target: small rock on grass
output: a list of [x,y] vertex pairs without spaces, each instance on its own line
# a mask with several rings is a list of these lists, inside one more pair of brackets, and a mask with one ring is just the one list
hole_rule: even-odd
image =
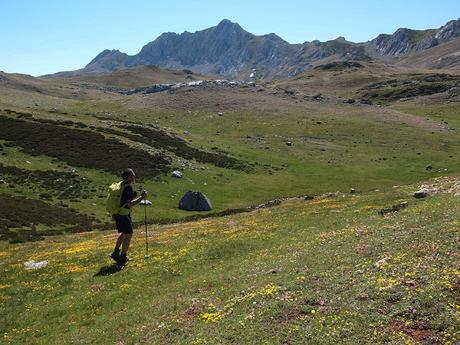
[[31,270],[43,268],[47,266],[48,265],[48,261],[41,261],[37,262],[33,260],[32,260],[24,263],[24,268],[27,270]]
[[176,170],[174,170],[171,175],[173,177],[178,178],[182,178],[183,176],[183,175],[180,171]]
[[414,191],[413,197],[417,199],[419,199],[427,197],[429,194],[429,190],[425,188],[423,188],[419,190],[415,192]]
[[379,214],[383,216],[384,215],[388,213],[396,212],[408,207],[408,202],[405,201],[388,208],[384,208],[379,211]]

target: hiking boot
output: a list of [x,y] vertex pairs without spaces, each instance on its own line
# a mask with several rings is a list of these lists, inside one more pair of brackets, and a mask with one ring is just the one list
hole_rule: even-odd
[[118,261],[117,261],[119,265],[124,265],[128,262],[128,258],[127,258],[126,254],[124,254],[122,253],[119,257]]
[[120,250],[115,249],[113,253],[112,252],[110,256],[114,261],[118,262],[120,258]]

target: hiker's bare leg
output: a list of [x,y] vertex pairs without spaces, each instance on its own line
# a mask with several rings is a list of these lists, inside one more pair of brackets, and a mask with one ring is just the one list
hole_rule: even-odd
[[132,236],[132,234],[124,234],[124,238],[122,246],[122,254],[126,254],[129,248],[130,243]]
[[122,244],[124,240],[125,236],[125,234],[124,233],[120,233],[117,239],[116,244],[116,248],[120,248],[120,247]]

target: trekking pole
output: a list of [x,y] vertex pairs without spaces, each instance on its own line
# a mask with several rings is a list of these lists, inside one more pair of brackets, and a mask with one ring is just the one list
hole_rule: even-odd
[[[147,218],[147,204],[148,203],[144,202],[144,216],[145,232],[146,248],[146,252],[145,257],[148,258],[148,235]],[[144,200],[145,202],[145,197]]]
[[147,206],[149,206],[153,204],[148,200],[144,198],[141,202],[144,206],[144,216],[145,234],[145,247],[146,245],[145,254],[145,258],[147,258],[149,257],[148,250],[148,235],[147,216]]

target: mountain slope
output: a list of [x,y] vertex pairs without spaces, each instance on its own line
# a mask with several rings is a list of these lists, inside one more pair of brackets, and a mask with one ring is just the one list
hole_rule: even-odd
[[460,20],[453,20],[438,29],[414,30],[403,28],[399,29],[393,34],[382,34],[367,43],[353,43],[341,38],[325,42],[314,41],[301,44],[291,44],[274,34],[257,36],[246,31],[237,24],[225,19],[216,26],[193,33],[187,32],[179,34],[169,32],[161,35],[155,40],[145,45],[138,54],[130,56],[117,50],[105,50],[97,56],[83,69],[77,73],[88,73],[112,71],[140,65],[153,65],[177,69],[189,69],[195,72],[217,74],[222,76],[246,79],[278,79],[292,76],[321,64],[336,60],[352,60],[391,59],[401,57],[417,52],[422,52],[460,37]]
[[112,71],[117,69],[141,65],[156,65],[169,68],[182,69],[186,68],[201,73],[214,73],[225,76],[249,78],[252,73],[253,78],[262,79],[278,78],[290,76],[310,67],[311,63],[331,56],[347,59],[368,59],[362,47],[341,38],[323,43],[318,41],[302,44],[290,44],[275,34],[256,36],[242,29],[239,25],[228,20],[223,20],[215,27],[193,33],[185,32],[181,34],[165,33],[143,47],[139,53],[133,56],[128,56],[115,50],[111,51],[106,50],[93,59],[81,72],[86,73],[97,71]]
[[460,70],[460,38],[456,38],[456,39],[420,52],[416,52],[405,57],[396,63],[401,66],[415,67],[427,69],[441,69]]

